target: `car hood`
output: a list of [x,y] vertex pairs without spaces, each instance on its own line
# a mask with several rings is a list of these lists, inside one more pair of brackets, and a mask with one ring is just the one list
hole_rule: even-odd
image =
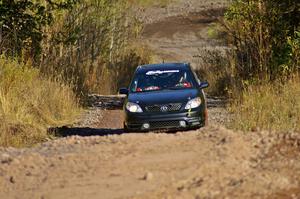
[[187,103],[187,101],[194,98],[198,96],[199,92],[197,89],[187,89],[183,90],[171,90],[155,91],[139,93],[130,93],[128,97],[128,101],[131,102],[137,103],[141,105],[157,104],[178,103]]

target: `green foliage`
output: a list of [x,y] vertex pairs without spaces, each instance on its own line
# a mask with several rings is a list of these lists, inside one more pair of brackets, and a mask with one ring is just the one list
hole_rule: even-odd
[[299,33],[300,19],[300,5],[295,1],[290,0],[286,1],[270,0],[234,0],[225,17],[226,18],[225,25],[226,25],[228,34],[231,38],[230,43],[234,46],[235,52],[234,58],[235,62],[236,75],[245,79],[257,78],[262,79],[273,80],[283,76],[288,76],[298,71],[299,71],[299,54],[297,50],[299,47],[297,30]]
[[20,56],[22,52],[28,56],[37,60],[42,50],[41,43],[44,37],[43,32],[44,28],[51,24],[53,21],[53,14],[54,10],[60,9],[64,9],[68,8],[76,2],[76,0],[71,0],[60,2],[48,0],[39,1],[27,0],[1,0],[0,3],[0,53],[4,53],[10,56]]
[[41,78],[38,70],[33,68],[30,64],[24,64],[12,59],[5,58],[3,55],[0,58],[0,140],[0,146],[17,146],[15,147],[28,146],[46,140],[50,135],[47,134],[47,128],[51,127],[55,127],[59,125],[65,125],[74,122],[80,110],[78,106],[78,101],[71,88],[57,81],[51,81],[46,78]]

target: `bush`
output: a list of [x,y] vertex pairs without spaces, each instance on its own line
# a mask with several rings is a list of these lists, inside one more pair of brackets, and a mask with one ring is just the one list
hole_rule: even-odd
[[210,83],[210,87],[207,90],[207,91],[209,95],[218,96],[227,96],[233,80],[232,81],[231,73],[229,53],[225,49],[221,50],[216,49],[212,50],[204,50],[198,53],[200,54],[194,57],[197,57],[197,64],[196,69],[195,71],[201,80],[206,80]]
[[288,77],[299,71],[300,55],[300,25],[299,4],[295,1],[260,0],[234,0],[225,15],[225,25],[229,39],[229,43],[233,46],[235,59],[234,68],[237,77],[244,79],[248,79],[256,78],[273,81],[284,76]]
[[1,55],[0,60],[1,69],[0,67],[0,146],[13,146],[18,147],[25,146],[29,146],[44,140],[51,135],[47,135],[47,128],[55,126],[67,124],[73,122],[80,110],[78,106],[78,101],[70,87],[63,84],[58,81],[51,81],[48,79],[40,77],[40,74],[38,70],[31,67],[30,64],[23,64],[16,60],[8,59]]
[[231,105],[230,109],[234,114],[232,122],[231,127],[248,131],[258,129],[270,130],[287,131],[300,130],[300,80],[291,80],[285,84],[279,82],[260,85],[253,85],[249,86],[237,100]]

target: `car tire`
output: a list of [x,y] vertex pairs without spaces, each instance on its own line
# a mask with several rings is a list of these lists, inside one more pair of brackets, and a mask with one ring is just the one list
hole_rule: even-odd
[[126,124],[124,123],[123,122],[123,127],[124,133],[126,133],[130,132]]

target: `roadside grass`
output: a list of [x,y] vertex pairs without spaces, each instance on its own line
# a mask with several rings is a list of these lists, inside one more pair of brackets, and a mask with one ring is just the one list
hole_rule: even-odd
[[70,87],[63,84],[58,81],[52,81],[46,78],[41,77],[40,72],[36,69],[32,68],[30,64],[24,64],[18,61],[1,56],[0,59],[0,139],[0,145],[5,147],[9,146],[18,147],[30,146],[43,141],[52,136],[46,132],[48,128],[68,124],[74,121],[80,112],[81,110],[77,98]]
[[219,23],[221,22],[214,22],[210,24],[209,25],[207,30],[207,34],[210,39],[217,39],[223,41],[225,41],[226,37],[225,38],[226,34],[225,31],[221,24]]
[[233,118],[229,127],[246,131],[268,130],[273,131],[300,131],[300,79],[295,80],[290,80],[284,84],[279,82],[273,83],[267,83],[260,85],[250,85],[242,94],[237,94],[238,98],[231,104],[229,109],[233,114]]
[[[152,51],[145,46],[139,45],[133,45],[133,44],[121,54],[113,67],[108,65],[104,65],[100,70],[95,70],[90,73],[89,74],[89,70],[84,71],[87,77],[85,84],[89,91],[93,93],[97,93],[105,95],[112,95],[118,93],[119,88],[124,87],[128,87],[131,81],[131,79],[137,67],[137,66],[152,63],[153,61],[153,55]],[[83,68],[89,69],[88,64]]]
[[197,62],[195,71],[201,80],[206,80],[210,83],[210,87],[206,90],[209,95],[213,96],[217,96],[228,97],[228,94],[231,87],[232,81],[233,81],[231,75],[232,73],[230,65],[230,60],[227,50],[209,49],[211,50],[204,50],[200,51],[196,57],[197,58]]

